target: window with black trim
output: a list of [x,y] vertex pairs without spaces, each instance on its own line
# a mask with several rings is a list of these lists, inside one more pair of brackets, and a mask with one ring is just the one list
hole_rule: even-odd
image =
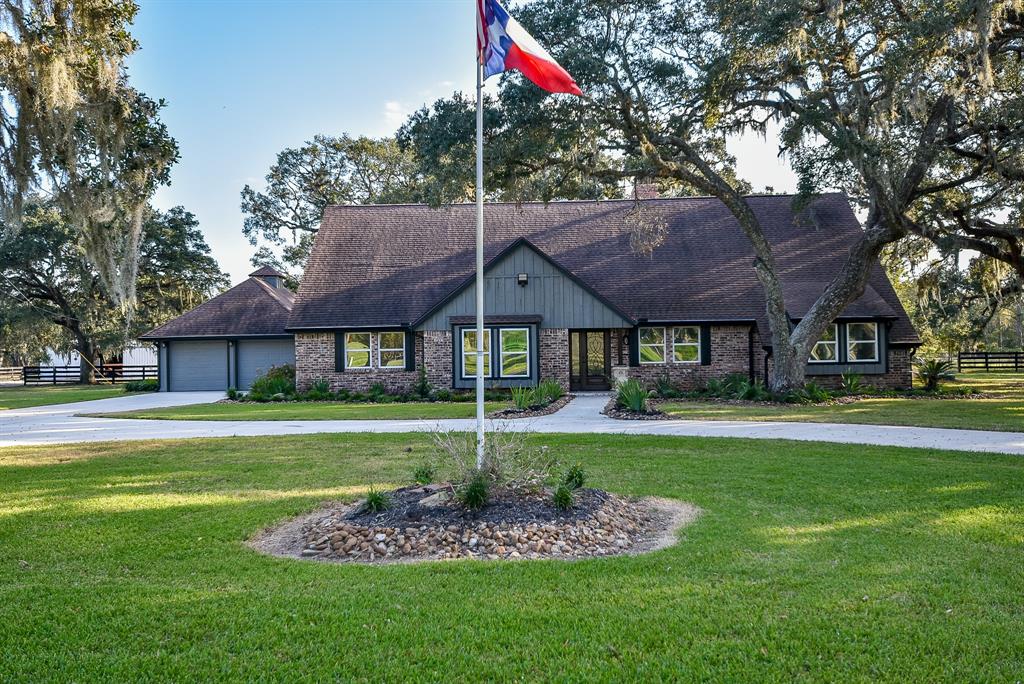
[[[477,371],[477,332],[475,328],[463,328],[461,334],[462,378],[475,378]],[[491,378],[491,360],[490,351],[491,333],[490,329],[484,329],[483,352],[484,377]]]
[[395,332],[380,332],[378,338],[378,366],[383,369],[400,369],[404,370],[406,364],[405,355],[405,332],[399,331]]
[[838,324],[833,324],[823,333],[822,338],[817,341],[811,350],[809,361],[811,363],[837,363],[839,360],[839,349]]
[[665,328],[645,327],[639,328],[639,343],[638,347],[639,355],[639,362],[642,364],[661,364],[665,362]]
[[847,337],[847,361],[852,362],[879,362],[879,349],[878,326],[875,322],[859,322],[857,323],[848,323],[846,327]]
[[372,335],[368,332],[349,332],[344,335],[345,369],[369,369],[371,366],[371,341]]
[[674,363],[701,363],[700,346],[700,326],[680,326],[672,328],[672,346],[673,354],[672,359]]

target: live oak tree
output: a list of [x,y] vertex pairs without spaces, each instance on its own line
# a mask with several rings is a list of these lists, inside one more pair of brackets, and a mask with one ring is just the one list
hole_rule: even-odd
[[0,241],[13,239],[21,224],[23,206],[29,196],[40,193],[50,196],[67,217],[76,240],[95,269],[107,296],[129,308],[133,302],[142,215],[155,187],[168,181],[169,168],[177,158],[177,146],[157,117],[163,102],[153,101],[130,86],[123,60],[139,47],[128,31],[138,7],[129,0],[3,0],[0,4],[0,154],[0,212],[4,221]]
[[215,262],[193,215],[178,206],[164,213],[147,207],[143,215],[135,307],[129,311],[111,302],[102,285],[100,275],[82,251],[74,224],[54,202],[30,200],[25,204],[22,225],[17,239],[0,245],[0,324],[5,321],[19,333],[19,351],[29,357],[39,357],[48,345],[59,350],[75,350],[81,355],[80,380],[90,383],[94,378],[93,366],[145,331],[190,309],[228,285],[228,279]]
[[319,135],[301,147],[282,150],[266,177],[266,184],[262,192],[246,185],[242,191],[241,209],[245,215],[243,233],[255,247],[262,244],[252,261],[257,265],[268,263],[300,271],[306,260],[325,207],[331,204],[391,203],[417,200],[414,157],[398,147],[393,138],[379,138]]
[[[773,352],[772,388],[779,391],[802,385],[811,348],[833,318],[862,293],[872,264],[885,246],[910,235],[974,250],[1019,268],[1021,258],[1020,199],[1021,146],[1024,139],[1021,80],[1022,26],[1018,2],[952,0],[948,2],[800,0],[537,0],[520,10],[522,23],[543,39],[588,95],[588,99],[546,97],[511,76],[502,80],[502,98],[514,96],[523,116],[540,125],[546,120],[602,129],[596,148],[615,154],[624,162],[621,170],[603,168],[584,156],[554,161],[601,174],[668,179],[717,197],[733,212],[755,251],[754,269],[765,291]],[[730,172],[723,145],[727,134],[766,131],[771,120],[782,124],[781,150],[794,159],[805,201],[823,187],[845,187],[865,209],[864,230],[835,276],[799,322],[789,321],[772,246]]]

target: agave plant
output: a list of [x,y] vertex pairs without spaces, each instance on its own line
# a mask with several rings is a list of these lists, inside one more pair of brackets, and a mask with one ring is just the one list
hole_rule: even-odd
[[954,379],[953,368],[952,362],[939,359],[928,359],[917,362],[916,374],[919,380],[923,382],[926,390],[932,392],[939,390],[939,382]]
[[631,411],[639,413],[644,413],[648,410],[647,401],[650,395],[650,391],[637,379],[631,378],[620,383],[617,388],[617,394],[616,398],[617,404]]

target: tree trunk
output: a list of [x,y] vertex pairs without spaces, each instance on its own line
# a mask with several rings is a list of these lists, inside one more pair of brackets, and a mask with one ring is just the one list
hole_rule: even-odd
[[96,346],[86,337],[79,335],[77,339],[77,350],[80,356],[80,383],[87,384],[92,384],[96,382],[95,370],[95,366],[98,362],[99,355]]

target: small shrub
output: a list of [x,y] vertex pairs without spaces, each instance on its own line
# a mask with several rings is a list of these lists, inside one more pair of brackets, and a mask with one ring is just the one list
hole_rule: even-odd
[[812,381],[806,383],[802,391],[809,402],[816,403],[821,403],[826,402],[832,399],[832,394],[822,387]]
[[616,392],[616,401],[619,406],[634,412],[641,413],[647,412],[648,406],[647,402],[650,393],[639,380],[632,378],[619,383]]
[[955,376],[952,371],[953,367],[952,362],[938,359],[929,359],[917,361],[916,375],[925,385],[924,389],[929,392],[936,392],[939,388],[939,382],[944,381],[953,380]]
[[667,399],[677,398],[681,396],[681,392],[674,386],[669,377],[666,375],[655,380],[655,384],[654,391],[660,398]]
[[735,398],[750,401],[766,401],[771,398],[771,394],[760,381],[752,381],[745,379],[736,387],[735,394]]
[[561,483],[554,490],[552,499],[556,508],[563,511],[571,509],[574,503],[574,498],[573,491],[566,483]]
[[303,396],[304,399],[314,401],[321,401],[331,399],[332,395],[329,380],[321,378],[316,380],[311,384],[310,388]]
[[293,365],[285,364],[280,366],[273,366],[265,373],[254,380],[250,388],[250,394],[266,399],[278,394],[285,395],[295,395],[295,369]]
[[586,480],[586,474],[581,464],[577,463],[568,468],[561,483],[573,490],[581,489],[584,485]]
[[863,392],[864,386],[861,375],[849,371],[841,374],[840,385],[842,390],[850,394],[859,394]]
[[716,378],[712,378],[707,381],[701,393],[707,396],[719,398],[724,397],[727,391],[726,383],[721,380]]
[[235,387],[230,387],[227,391],[227,398],[231,400],[237,400],[239,397],[239,391]]
[[452,391],[445,389],[439,389],[434,392],[433,397],[435,401],[442,402],[448,402],[452,401]]
[[368,492],[364,504],[364,510],[374,513],[384,511],[390,507],[390,500],[386,494],[372,487]]
[[436,470],[432,464],[424,462],[416,467],[413,472],[413,478],[416,483],[424,485],[432,483],[434,481],[436,474]]
[[475,401],[475,394],[467,392],[458,392],[451,395],[450,401],[458,403],[466,403]]
[[526,387],[512,387],[510,390],[514,407],[519,410],[526,410],[536,403],[535,399],[536,393],[532,388]]
[[467,508],[471,510],[478,510],[484,507],[488,503],[490,495],[490,483],[489,479],[483,471],[479,472],[463,486],[458,490],[457,495],[458,500]]
[[[485,401],[492,402],[499,402],[507,400],[508,394],[500,390],[485,390],[484,395]],[[475,391],[471,395],[473,401],[475,401]]]
[[159,381],[155,379],[148,379],[144,380],[140,380],[130,381],[124,384],[123,388],[125,392],[151,392],[159,390]]
[[537,394],[541,399],[540,403],[548,404],[558,400],[565,396],[565,391],[558,381],[550,378],[539,383],[536,389]]
[[383,403],[388,394],[384,384],[377,382],[379,383],[373,383],[369,388],[366,394],[369,401],[376,403]]
[[440,430],[431,434],[437,456],[433,461],[442,470],[441,478],[449,481],[458,486],[466,484],[482,473],[490,483],[513,490],[538,490],[553,479],[552,474],[558,470],[558,462],[547,447],[536,448],[528,446],[526,433],[514,431],[500,425],[487,433],[482,469],[477,469],[476,433]]
[[420,364],[418,370],[417,379],[413,386],[413,394],[421,400],[427,400],[431,395],[433,388],[427,377],[427,370],[425,364]]

